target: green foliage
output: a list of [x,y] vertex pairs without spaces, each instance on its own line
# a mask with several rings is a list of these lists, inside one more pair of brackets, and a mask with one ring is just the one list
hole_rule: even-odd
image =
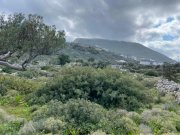
[[[59,132],[63,132],[64,134],[68,134],[83,135],[91,133],[92,131],[96,131],[99,129],[101,129],[107,133],[112,134],[120,135],[124,134],[135,134],[139,133],[138,127],[137,126],[135,122],[126,116],[127,111],[124,113],[120,111],[109,111],[105,109],[101,106],[97,104],[85,100],[81,100],[79,99],[77,100],[70,100],[63,104],[60,102],[56,101],[52,101],[50,102],[46,105],[40,108],[39,110],[35,111],[33,115],[35,124],[37,122],[40,126],[39,122],[46,121],[50,118],[56,123],[60,118],[61,120],[61,124],[59,124],[64,126],[60,128],[59,127]],[[132,116],[137,120],[138,114],[136,114]],[[42,129],[47,129],[43,127]],[[50,129],[48,133],[51,132]],[[58,131],[57,129],[56,134]]]
[[94,58],[90,58],[89,57],[88,62],[94,62],[96,60]]
[[5,16],[3,15],[0,16],[1,34],[1,39],[0,37],[1,44],[0,48],[5,51],[7,50],[9,51],[13,51],[20,50],[27,51],[32,53],[32,47],[36,52],[41,53],[48,53],[52,48],[62,44],[63,42],[64,44],[64,32],[62,31],[57,31],[55,27],[56,26],[50,26],[46,25],[43,21],[43,17],[36,15],[28,14],[30,15],[26,16],[24,14],[18,13],[20,14],[9,15],[7,20],[6,18],[5,20]]
[[176,125],[175,123],[177,131],[180,132],[180,121],[176,121]]
[[52,134],[73,135],[134,135],[143,133],[139,127],[140,125],[144,125],[149,128],[143,130],[157,135],[170,133],[177,134],[180,132],[180,128],[179,105],[174,100],[176,98],[171,95],[158,95],[158,91],[153,87],[158,78],[143,76],[143,75],[127,73],[112,69],[104,68],[105,69],[88,67],[62,68],[55,68],[52,66],[44,67],[50,73],[57,73],[53,79],[49,77],[38,78],[40,74],[40,70],[28,70],[24,72],[18,72],[18,76],[14,76],[6,74],[0,74],[0,90],[1,94],[0,99],[0,134],[10,134],[14,135],[20,133],[36,135]]
[[129,135],[138,134],[139,132],[139,130],[136,124],[130,119],[126,117],[120,117],[122,118],[117,119],[119,118],[114,119],[110,119],[103,121],[103,130],[107,132],[108,133],[116,135]]
[[0,84],[0,95],[4,96],[5,95],[7,91],[6,87],[2,84]]
[[119,107],[124,108],[128,110],[135,110],[141,107],[150,102],[152,98],[149,93],[147,89],[137,81],[133,79],[128,75],[124,73],[120,73],[118,70],[106,69],[96,69],[84,67],[84,68],[79,67],[75,68],[63,69],[60,73],[60,75],[51,82],[41,89],[37,91],[29,97],[29,103],[44,103],[49,101],[52,99],[56,99],[64,102],[72,98],[75,99],[81,98],[89,100],[97,103],[109,108],[110,107]]
[[67,64],[65,63],[70,63],[70,59],[68,55],[62,54],[60,56],[59,54],[58,61],[59,61],[58,64],[63,65]]
[[17,134],[22,124],[23,123],[17,122],[10,122],[6,123],[0,124],[0,134],[5,135],[13,135]]
[[158,76],[158,72],[153,70],[150,70],[146,72],[145,75],[152,76],[158,77],[156,76]]
[[41,67],[41,70],[48,70],[52,67],[50,66],[45,66]]
[[26,94],[36,90],[41,87],[42,83],[38,83],[34,81],[21,78],[15,76],[7,75],[0,75],[0,88],[3,89],[4,92],[3,95],[5,94],[5,91],[11,90],[15,90],[23,94]]
[[99,52],[98,50],[97,50],[93,47],[90,46],[86,49],[91,53],[95,55],[100,53]]
[[109,62],[105,61],[99,61],[96,65],[95,63],[95,67],[98,68],[104,68],[108,66],[109,64]]
[[[40,55],[50,54],[54,52],[57,47],[59,48],[64,46],[65,40],[65,35],[64,31],[58,31],[55,26],[50,26],[46,25],[43,21],[43,17],[40,16],[35,14],[34,15],[30,14],[27,16],[21,13],[17,14],[15,14],[7,16],[6,16],[2,14],[0,16],[0,46],[0,55],[9,52],[15,56],[12,56],[18,58],[16,59],[22,58],[24,62],[21,65],[24,70],[27,65],[27,64],[31,62],[34,58]],[[8,64],[6,64],[6,66],[12,68],[12,66],[8,66]],[[24,58],[20,57],[22,56],[26,58]]]
[[12,73],[12,69],[8,67],[4,67],[3,69],[2,67],[2,72],[8,73]]
[[155,109],[149,110],[147,110],[143,112],[141,118],[143,123],[144,123],[150,126],[153,132],[153,133],[158,134],[168,133],[170,132],[177,133],[178,129],[179,131],[179,126],[178,122],[180,121],[180,117],[176,113],[154,108]]
[[18,72],[18,76],[30,79],[38,77],[40,75],[38,71],[34,70],[28,70],[24,71]]
[[106,110],[102,107],[101,106],[90,102],[85,100],[70,100],[65,104],[60,103],[62,102],[52,101],[46,105],[48,106],[44,106],[39,110],[37,110],[34,114],[34,120],[36,121],[40,121],[46,118],[53,117],[63,118],[64,124],[63,124],[64,126],[67,121],[68,123],[67,125],[66,123],[66,128],[63,130],[66,130],[66,132],[79,132],[80,134],[84,134],[91,133],[89,132],[98,128],[96,125],[104,116]]
[[163,77],[169,80],[177,81],[178,80],[177,77],[177,73],[179,67],[180,69],[180,66],[178,65],[174,65],[166,63],[163,65]]

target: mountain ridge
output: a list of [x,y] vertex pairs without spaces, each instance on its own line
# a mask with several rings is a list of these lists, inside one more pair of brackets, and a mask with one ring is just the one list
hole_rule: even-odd
[[109,51],[117,54],[126,56],[131,57],[136,57],[138,60],[143,59],[150,59],[154,60],[158,62],[165,62],[174,63],[175,61],[165,55],[153,50],[153,49],[147,47],[139,43],[133,42],[121,41],[105,39],[95,38],[77,38],[72,42],[78,43],[85,46],[93,46],[108,50]]

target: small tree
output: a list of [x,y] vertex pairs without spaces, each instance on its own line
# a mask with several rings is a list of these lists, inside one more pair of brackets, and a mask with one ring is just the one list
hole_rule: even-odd
[[169,80],[177,81],[177,73],[173,65],[168,63],[164,63],[163,68],[163,77]]
[[88,59],[88,62],[94,62],[95,60],[95,59],[91,57],[91,58]]
[[[52,53],[55,49],[63,46],[65,41],[65,35],[64,31],[57,31],[55,26],[50,26],[46,25],[43,21],[43,17],[36,15],[28,14],[30,15],[26,16],[24,14],[18,13],[20,14],[9,15],[6,20],[6,15],[0,15],[0,65],[3,65],[13,69],[20,70],[25,70],[27,66],[33,59],[39,55],[44,55]],[[22,64],[14,64],[9,62],[8,59],[11,57],[17,57],[18,59],[22,59],[22,55],[24,58],[21,63]]]
[[65,65],[65,64],[70,62],[70,59],[68,55],[62,54],[58,57],[59,61],[60,66],[61,65]]

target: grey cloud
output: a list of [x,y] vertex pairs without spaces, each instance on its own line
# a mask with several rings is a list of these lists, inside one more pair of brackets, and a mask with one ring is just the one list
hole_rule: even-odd
[[[180,0],[51,0],[53,1],[47,0],[18,0],[14,1],[10,0],[0,0],[0,11],[9,12],[13,13],[13,12],[36,13],[44,16],[46,22],[50,24],[55,24],[58,29],[63,29],[67,31],[72,37],[70,38],[79,37],[97,37],[111,39],[122,40],[126,40],[131,41],[136,33],[137,30],[150,27],[154,23],[151,16],[160,17],[167,17],[174,14],[180,12]],[[136,24],[137,19],[141,14],[141,25]]]
[[[0,3],[0,8],[12,12],[37,13],[44,16],[46,21],[51,24],[55,24],[60,29],[65,29],[73,35],[73,33],[77,33],[85,36],[87,35],[92,37],[97,36],[104,38],[123,40],[127,40],[131,38],[135,33],[137,28],[140,28],[134,23],[139,14],[145,14],[148,12],[154,14],[161,14],[170,13],[174,12],[178,10],[178,6],[180,2],[179,0],[146,0],[120,0],[116,1],[104,0],[58,0],[51,1],[47,0],[18,0],[14,1],[6,0],[2,0]],[[148,22],[148,17],[151,17],[151,14],[142,16],[144,17],[142,27],[146,27],[152,22]],[[57,18],[59,17],[65,18],[75,24],[75,28],[69,27],[67,23],[61,19]]]

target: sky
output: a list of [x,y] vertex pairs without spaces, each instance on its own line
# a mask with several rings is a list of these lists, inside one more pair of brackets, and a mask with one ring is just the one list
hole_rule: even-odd
[[55,25],[60,30],[65,30],[66,36],[67,41],[73,41],[74,39],[79,37],[84,38],[100,38],[116,40],[123,41],[128,41],[141,43],[146,46],[166,55],[176,60],[179,60],[180,54],[180,0],[0,0],[0,13],[8,14],[17,13],[21,12],[27,14],[31,13],[34,14],[38,14],[44,17],[45,22],[50,25]]

